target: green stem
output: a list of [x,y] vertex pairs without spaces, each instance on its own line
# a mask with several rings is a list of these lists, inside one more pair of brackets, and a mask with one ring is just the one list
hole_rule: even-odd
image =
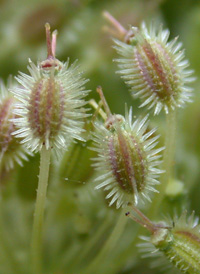
[[98,273],[103,273],[101,270],[102,263],[112,251],[115,247],[124,230],[126,224],[128,219],[125,215],[126,210],[127,212],[127,207],[125,210],[123,209],[115,226],[112,232],[108,238],[104,245],[100,251],[88,267],[82,272],[85,273],[89,274]]
[[[21,273],[20,265],[19,264],[15,256],[14,257],[13,246],[11,246],[9,240],[9,236],[6,229],[4,225],[3,214],[3,199],[2,190],[2,186],[0,183],[0,237],[1,247],[3,251],[3,253],[5,257],[6,258],[10,269],[16,273]],[[1,183],[1,179],[3,167],[2,158],[3,160],[3,153],[1,153],[0,156],[0,181]]]
[[[0,153],[0,184],[1,182],[1,181],[3,166],[2,160],[3,158],[3,153]],[[1,188],[1,185],[0,186]]]
[[50,158],[51,150],[47,150],[45,146],[44,145],[41,151],[40,169],[38,186],[36,202],[35,207],[32,236],[31,243],[31,258],[32,268],[33,274],[42,274],[42,265],[41,261],[42,245],[42,236],[43,224],[44,212],[46,196],[48,182],[49,170],[50,162]]
[[16,273],[21,273],[21,270],[20,265],[14,254],[14,252],[13,245],[9,242],[10,236],[5,227],[3,217],[3,199],[1,191],[1,185],[0,187],[0,237],[1,247],[1,251],[3,251],[2,257],[5,256],[9,268],[11,272]]
[[105,218],[104,222],[101,224],[94,235],[89,239],[82,252],[80,252],[80,256],[77,258],[76,259],[76,265],[77,265],[81,264],[79,263],[85,261],[87,256],[90,252],[92,252],[93,247],[95,247],[95,244],[100,240],[103,235],[105,235],[107,229],[110,224],[109,223],[110,215],[108,214],[107,218]]
[[168,114],[166,116],[166,128],[165,143],[165,147],[163,159],[163,170],[166,172],[161,175],[160,180],[161,183],[158,188],[159,193],[156,195],[154,199],[150,210],[150,214],[149,217],[151,218],[157,215],[159,209],[162,201],[165,195],[166,188],[173,174],[173,170],[175,151],[175,147],[176,127],[176,111],[174,110],[170,110]]

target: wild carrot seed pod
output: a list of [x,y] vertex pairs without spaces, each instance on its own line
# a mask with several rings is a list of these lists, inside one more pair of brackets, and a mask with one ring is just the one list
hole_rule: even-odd
[[188,219],[187,217],[187,212],[182,213],[181,217],[179,218],[176,217],[174,221],[169,225],[164,223],[154,224],[149,220],[140,212],[136,208],[137,213],[141,219],[139,220],[134,216],[131,217],[137,222],[138,222],[146,228],[151,232],[151,237],[140,237],[147,242],[139,245],[141,250],[145,255],[142,257],[158,257],[154,264],[151,264],[160,268],[164,268],[169,267],[170,263],[180,270],[182,273],[195,274],[200,274],[200,227],[198,224],[198,218],[194,218],[194,211]]
[[10,120],[15,117],[13,114],[14,103],[16,102],[15,98],[9,93],[7,89],[4,85],[5,84],[1,83],[0,88],[0,165],[8,170],[14,167],[14,163],[16,162],[20,165],[22,165],[22,160],[28,160],[26,154],[30,154],[19,142],[12,134],[16,129],[16,127],[12,121]]
[[106,120],[105,124],[95,123],[95,132],[93,136],[94,146],[93,150],[97,151],[98,157],[94,159],[95,163],[94,165],[96,169],[100,174],[96,181],[101,182],[97,185],[96,189],[104,188],[105,191],[109,192],[106,198],[111,199],[110,204],[111,205],[115,203],[117,208],[127,205],[129,203],[136,204],[139,198],[143,199],[144,198],[150,200],[149,193],[150,191],[156,192],[154,186],[158,183],[157,178],[162,171],[156,168],[160,163],[159,159],[160,157],[159,153],[163,148],[154,149],[157,143],[156,141],[159,136],[151,137],[155,130],[147,131],[148,122],[147,121],[148,116],[141,120],[140,119],[136,120],[132,124],[132,109],[130,109],[129,113],[126,111],[125,119],[122,115],[114,115],[110,114]]
[[69,66],[69,62],[65,63],[62,63],[55,58],[56,38],[56,33],[52,32],[52,41],[50,35],[50,28],[49,24],[46,24],[47,47],[48,53],[47,59],[36,66],[30,61],[28,69],[30,73],[30,76],[22,73],[16,78],[21,86],[12,90],[13,94],[18,98],[20,102],[17,106],[14,114],[21,116],[13,120],[14,122],[19,128],[14,134],[18,137],[23,138],[23,143],[33,151],[38,151],[45,145],[46,149],[53,148],[58,153],[67,147],[73,138],[83,140],[81,136],[83,124],[82,119],[87,116],[83,107],[86,103],[84,98],[88,93],[83,86],[87,81],[83,79],[76,64]]
[[196,79],[191,76],[194,71],[186,69],[189,65],[188,61],[184,59],[184,51],[180,50],[183,44],[177,42],[177,38],[168,43],[169,34],[169,30],[162,30],[162,27],[158,28],[152,25],[149,31],[143,22],[140,29],[134,27],[131,29],[131,33],[127,42],[122,42],[118,40],[114,40],[116,45],[115,47],[117,51],[122,58],[116,60],[120,69],[119,72],[126,83],[130,86],[132,95],[141,99],[142,103],[139,107],[148,106],[148,109],[154,108],[154,114],[158,114],[163,107],[166,113],[171,109],[184,106],[186,102],[191,102],[191,88],[186,85]]

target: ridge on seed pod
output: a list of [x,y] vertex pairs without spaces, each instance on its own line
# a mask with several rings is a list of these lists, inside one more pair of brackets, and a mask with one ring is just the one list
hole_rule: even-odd
[[159,184],[157,179],[162,171],[156,167],[161,163],[159,152],[163,150],[163,148],[156,148],[158,136],[151,137],[156,130],[154,129],[148,131],[147,129],[148,123],[148,115],[142,119],[138,119],[132,122],[132,109],[126,111],[125,117],[115,114],[111,114],[110,110],[105,99],[101,88],[96,89],[100,95],[107,116],[105,123],[95,122],[94,124],[95,130],[92,137],[94,145],[91,149],[95,150],[99,155],[93,159],[95,163],[93,165],[99,173],[99,176],[95,179],[98,183],[96,189],[103,188],[108,194],[105,199],[111,199],[110,205],[116,203],[116,207],[126,206],[129,203],[137,204],[139,199],[140,200],[146,199],[150,201],[150,192],[156,192],[155,185]]
[[[14,105],[16,102],[16,100],[8,90],[6,86],[1,81],[0,86],[0,165],[1,167],[6,169],[7,170],[12,169],[14,166],[15,162],[22,166],[22,161],[24,160],[28,160],[27,155],[31,155],[31,154],[24,146],[20,144],[18,139],[17,139],[11,134],[17,129],[13,122],[11,120],[16,117],[13,113]],[[11,86],[11,81],[9,81],[9,86]]]
[[144,22],[140,28],[132,27],[129,32],[121,26],[119,22],[115,19],[106,11],[104,15],[114,27],[118,36],[122,41],[114,39],[115,45],[114,47],[121,57],[115,60],[118,64],[119,70],[118,72],[130,88],[133,97],[138,98],[142,101],[141,107],[147,106],[150,109],[154,109],[154,114],[158,114],[163,108],[167,114],[171,108],[173,110],[177,107],[183,107],[187,102],[191,102],[192,90],[188,85],[196,79],[192,76],[193,70],[188,69],[189,63],[185,58],[182,48],[182,43],[177,43],[177,37],[168,43],[169,34],[169,30],[163,30],[162,26],[158,27],[153,22],[148,30]]
[[188,218],[185,210],[178,219],[177,215],[174,220],[169,223],[161,222],[156,224],[151,222],[143,213],[136,208],[132,207],[135,214],[131,217],[129,212],[125,214],[151,232],[151,237],[139,237],[146,242],[138,245],[144,257],[151,257],[156,259],[150,264],[154,267],[165,270],[171,266],[174,266],[182,272],[180,273],[196,274],[200,274],[200,226],[198,223],[198,218],[194,218],[194,211]]
[[88,116],[84,107],[86,103],[84,99],[90,91],[84,89],[84,84],[88,81],[82,78],[82,74],[79,70],[79,68],[75,63],[69,66],[69,61],[63,63],[55,58],[56,42],[57,31],[53,31],[51,39],[50,26],[46,24],[47,54],[47,59],[35,65],[30,59],[28,68],[30,76],[20,72],[16,78],[20,86],[11,90],[15,97],[20,101],[16,106],[15,114],[19,116],[12,120],[19,129],[14,132],[15,136],[23,139],[22,142],[33,151],[39,151],[44,144],[47,150],[51,147],[58,155],[67,148],[73,139],[84,140],[81,136],[83,129],[83,119]]

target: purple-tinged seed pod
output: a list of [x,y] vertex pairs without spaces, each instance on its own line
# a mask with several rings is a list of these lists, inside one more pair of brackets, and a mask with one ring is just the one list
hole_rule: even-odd
[[63,63],[55,58],[56,38],[56,32],[52,32],[52,41],[50,35],[50,26],[46,23],[47,48],[48,54],[46,60],[37,64],[37,66],[30,61],[28,68],[30,75],[20,73],[16,78],[20,86],[11,90],[14,95],[21,103],[16,104],[15,114],[19,116],[13,120],[16,125],[19,129],[14,134],[18,137],[23,138],[22,142],[33,151],[39,151],[44,144],[47,150],[52,147],[57,155],[67,148],[73,139],[84,140],[81,136],[84,124],[83,119],[88,116],[84,107],[86,103],[85,98],[89,91],[85,90],[84,85],[88,80],[83,79],[78,67],[75,63],[69,67],[69,61]]
[[16,116],[13,114],[14,104],[16,103],[16,99],[8,92],[8,90],[2,82],[0,84],[0,163],[1,167],[6,169],[7,170],[11,169],[13,168],[15,163],[18,163],[21,167],[22,165],[22,161],[24,160],[28,160],[27,155],[31,155],[31,153],[24,147],[19,143],[19,139],[17,139],[12,135],[15,130],[17,129],[13,122],[11,120]]
[[141,107],[147,106],[150,109],[154,109],[154,114],[158,114],[163,108],[167,114],[171,109],[173,110],[177,107],[183,107],[187,102],[191,102],[192,90],[188,85],[196,79],[192,76],[193,70],[188,69],[189,63],[185,58],[181,43],[177,41],[177,37],[168,43],[169,34],[169,30],[163,30],[162,26],[158,27],[153,22],[148,30],[144,22],[140,28],[133,27],[128,31],[114,18],[108,12],[104,12],[104,17],[111,23],[114,28],[115,29],[110,31],[119,39],[114,39],[115,45],[114,47],[121,57],[115,60],[118,64],[119,70],[118,72],[130,88],[132,96],[136,98],[140,98],[142,102]]
[[130,111],[126,111],[125,117],[118,115],[114,115],[110,114],[105,122],[105,124],[97,122],[95,124],[95,131],[92,138],[94,142],[94,146],[92,149],[98,153],[97,157],[93,159],[95,161],[94,166],[99,173],[96,181],[100,183],[96,186],[96,190],[102,188],[108,192],[107,199],[110,199],[110,206],[116,202],[116,207],[126,206],[128,203],[137,204],[139,200],[150,200],[150,192],[157,192],[154,186],[160,183],[157,179],[162,171],[156,167],[161,163],[159,152],[163,150],[163,148],[156,148],[158,136],[151,137],[156,130],[154,128],[150,131],[147,130],[148,124],[148,116],[142,119],[138,119],[132,122],[132,108]]
[[184,59],[184,50],[182,50],[182,43],[178,43],[176,38],[168,43],[169,31],[152,25],[149,31],[144,23],[143,23],[140,29],[133,27],[131,30],[131,36],[129,39],[129,44],[114,39],[116,45],[115,47],[121,58],[115,60],[120,68],[119,73],[131,89],[131,94],[135,97],[141,99],[142,103],[140,107],[148,106],[148,109],[154,108],[154,114],[158,114],[163,108],[167,114],[171,108],[173,110],[177,107],[183,107],[186,102],[191,102],[191,88],[186,85],[192,82],[196,79],[190,76],[193,74],[193,70],[187,69],[189,65],[188,61]]

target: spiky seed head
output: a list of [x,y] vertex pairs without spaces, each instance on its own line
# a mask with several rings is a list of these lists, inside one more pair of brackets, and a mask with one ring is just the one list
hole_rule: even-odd
[[154,108],[154,114],[158,114],[163,108],[167,114],[171,108],[173,110],[177,107],[183,107],[186,102],[191,102],[191,88],[187,86],[188,83],[193,82],[195,78],[191,77],[194,71],[187,69],[190,63],[184,59],[184,50],[182,50],[182,43],[178,43],[176,38],[168,43],[169,34],[169,30],[163,30],[162,27],[158,28],[152,24],[149,31],[144,23],[143,23],[140,29],[133,27],[131,30],[131,34],[126,43],[115,39],[115,47],[121,58],[115,60],[120,68],[119,73],[131,89],[131,94],[135,97],[141,99],[142,103],[140,107],[148,106],[148,109]]
[[110,200],[110,206],[116,202],[116,207],[126,206],[128,203],[136,204],[139,199],[144,200],[144,198],[150,201],[150,192],[156,192],[154,186],[158,184],[157,178],[161,172],[157,167],[161,163],[159,153],[163,148],[154,149],[157,143],[158,136],[152,137],[152,135],[156,130],[147,131],[148,121],[147,123],[148,115],[143,119],[136,120],[132,124],[132,109],[130,109],[129,114],[127,110],[125,117],[118,115],[110,115],[104,124],[96,122],[95,125],[95,132],[93,136],[94,145],[93,150],[97,151],[98,155],[99,156],[94,159],[95,163],[94,165],[99,174],[96,180],[99,183],[96,188],[97,189],[103,188],[109,194],[105,197]]
[[181,217],[175,217],[175,220],[170,224],[162,223],[158,224],[154,224],[154,230],[152,233],[151,237],[140,237],[146,242],[139,245],[141,252],[145,255],[142,257],[157,257],[157,259],[153,262],[152,266],[167,268],[171,265],[173,265],[177,268],[183,273],[194,274],[200,273],[200,227],[198,224],[198,218],[194,217],[194,211],[188,218],[186,211],[182,213]]
[[19,142],[19,140],[15,138],[12,134],[17,128],[11,120],[16,116],[13,113],[14,105],[16,102],[15,98],[8,92],[8,90],[2,82],[0,84],[0,165],[7,170],[8,170],[14,167],[15,162],[22,166],[22,161],[24,160],[28,160],[27,155],[31,155],[32,154],[26,150]]
[[84,106],[87,102],[83,99],[89,92],[83,87],[87,80],[83,79],[78,66],[75,64],[69,66],[69,61],[62,63],[55,58],[56,37],[56,33],[53,32],[51,41],[50,34],[50,28],[47,23],[46,30],[48,55],[46,60],[42,62],[39,62],[37,66],[30,61],[28,68],[30,75],[27,75],[21,72],[16,78],[20,86],[11,91],[20,102],[16,105],[15,114],[20,116],[13,120],[16,125],[19,129],[14,134],[18,137],[23,138],[23,143],[33,151],[38,151],[45,145],[46,149],[53,148],[57,154],[66,149],[72,140],[73,139],[83,140],[81,136],[83,129],[83,120],[87,115]]

